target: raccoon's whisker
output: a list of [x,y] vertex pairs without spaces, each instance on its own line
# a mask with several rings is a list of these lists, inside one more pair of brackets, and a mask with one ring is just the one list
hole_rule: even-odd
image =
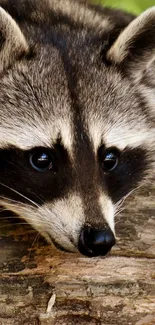
[[0,185],[5,187],[9,189],[20,196],[24,198],[38,208],[40,207],[38,204],[24,195],[16,190],[0,182]]
[[33,195],[34,196],[35,196],[37,200],[38,198],[40,202],[43,203],[44,203],[44,202],[38,194],[37,196],[34,192]]
[[6,211],[11,211],[7,208],[3,208],[0,210],[0,214]]
[[[0,221],[3,220],[13,220],[20,219],[18,220],[23,219],[18,215],[11,215],[13,216],[7,215],[9,216],[0,216]],[[10,212],[10,209],[6,208],[7,209],[3,209],[1,212],[3,215],[3,212],[7,212],[6,211]]]
[[116,210],[115,217],[119,214],[124,210],[126,209],[124,208],[121,209],[117,211]]
[[[20,218],[17,216],[9,216],[1,217],[0,215],[0,221],[3,220],[9,220],[10,219],[11,220]],[[11,211],[9,210],[4,210],[7,211]]]
[[[26,221],[30,222],[31,225],[31,221],[34,219],[35,221],[35,214],[34,216],[32,212],[30,209],[30,217],[29,217],[27,212],[29,212],[28,210],[28,206],[26,204],[23,208],[22,206],[18,204],[18,205],[14,203],[12,204],[8,202],[7,205],[8,203],[8,208],[5,209],[5,211],[11,211],[15,212],[16,214],[16,216],[14,218],[26,219]],[[48,223],[50,226],[50,220],[44,216],[44,220],[41,219],[41,217],[39,217],[39,223],[42,225],[46,225]],[[15,211],[14,211],[14,207],[17,210]],[[26,218],[25,215],[25,209],[26,211]],[[6,216],[5,218],[7,219],[8,217]],[[10,219],[14,217],[9,217]],[[1,221],[1,216],[0,219]]]
[[123,211],[125,210],[125,207],[123,207],[121,208],[122,205],[127,198],[129,196],[136,190],[140,188],[142,185],[137,186],[134,190],[133,188],[125,197],[124,195],[124,198],[117,202],[119,203],[116,203],[115,208],[116,208],[115,217]]
[[[20,220],[25,219],[21,217],[17,215],[17,216],[0,217],[0,222],[6,220],[6,221],[9,220],[14,220],[19,219]],[[32,219],[32,217],[27,217],[26,219],[29,221],[33,220]],[[42,225],[47,224],[41,220],[40,221],[42,221],[40,223],[44,224]],[[17,222],[17,224],[20,224],[20,222]],[[26,221],[25,224],[28,224]]]
[[[0,198],[5,199],[3,200],[7,199],[5,200],[10,201],[17,203],[18,203],[24,206],[25,204],[25,206],[28,204],[15,200],[2,196],[0,196]],[[34,193],[33,194],[34,196],[42,202],[40,203],[44,203],[44,202],[39,196]],[[33,202],[37,204],[37,203],[33,201]]]
[[[6,225],[1,225],[0,228],[3,229],[9,226],[8,224],[4,224]],[[21,226],[26,225],[27,225],[26,221],[25,223],[19,223],[18,225],[23,225]],[[12,226],[16,226],[17,227],[17,224],[11,224],[11,229],[12,227]]]
[[119,220],[115,222],[115,226],[121,223],[121,220]]
[[7,202],[11,202],[19,204],[22,206],[26,206],[27,204],[13,199],[7,198],[3,196],[0,196],[1,200],[2,198],[4,202],[6,201]]
[[124,202],[133,192],[137,190],[141,187],[142,187],[142,184],[140,184],[133,189],[127,194],[119,201],[115,204],[115,205],[116,211],[118,207],[119,208]]
[[34,239],[30,248],[30,250],[28,256],[28,260],[30,260],[32,250],[34,246],[40,235],[39,232],[38,232]]

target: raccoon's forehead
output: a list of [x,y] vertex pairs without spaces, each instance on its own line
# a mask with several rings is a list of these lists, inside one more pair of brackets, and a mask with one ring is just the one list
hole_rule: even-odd
[[135,147],[145,142],[150,128],[150,122],[147,124],[147,114],[139,98],[135,93],[128,81],[122,80],[121,76],[114,70],[110,70],[103,65],[103,67],[98,68],[93,64],[88,64],[87,69],[84,69],[85,60],[77,60],[76,65],[76,82],[72,84],[74,71],[66,72],[63,62],[57,51],[53,49],[50,55],[50,62],[41,57],[38,62],[34,62],[33,64],[16,66],[15,71],[11,71],[1,79],[0,118],[0,144],[1,148],[13,145],[23,149],[28,149],[37,146],[51,147],[60,138],[64,146],[72,152],[75,135],[76,124],[80,123],[82,127],[79,130],[79,141],[82,132],[86,132],[95,150],[103,143],[107,146],[116,146],[122,150],[127,146]]
[[[94,74],[90,67],[88,74],[85,74],[85,80],[81,75],[80,85],[82,93],[79,90],[79,98],[82,107],[86,107],[83,111],[89,135],[96,151],[102,142],[104,144],[108,147],[115,146],[122,150],[126,147],[131,147],[135,148],[142,145],[144,146],[148,143],[153,143],[155,135],[154,124],[154,120],[149,106],[140,92],[127,78],[123,77],[114,69],[104,69],[104,72],[100,69],[96,70]],[[87,86],[86,89],[81,81],[83,80]]]
[[72,132],[71,127],[72,126],[71,101],[68,90],[67,81],[63,67],[56,50],[53,49],[51,55],[50,62],[45,58],[40,56],[39,60],[29,64],[17,64],[13,70],[8,72],[0,81],[1,88],[0,109],[0,147],[6,147],[12,145],[24,149],[28,149],[37,146],[51,147],[57,140],[59,138],[63,139],[64,147],[71,147]]

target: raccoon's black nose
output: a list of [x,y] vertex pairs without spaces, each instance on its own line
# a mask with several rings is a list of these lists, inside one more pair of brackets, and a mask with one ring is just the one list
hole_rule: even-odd
[[107,254],[115,243],[115,238],[113,232],[108,228],[103,230],[93,229],[95,228],[84,227],[81,232],[80,234],[78,247],[81,254],[85,255],[89,257],[99,256],[103,256]]

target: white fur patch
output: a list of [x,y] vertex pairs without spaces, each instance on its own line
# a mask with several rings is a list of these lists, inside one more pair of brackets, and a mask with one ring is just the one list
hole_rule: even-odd
[[72,144],[73,136],[70,121],[65,121],[65,124],[62,120],[57,120],[57,123],[53,123],[49,121],[42,121],[38,119],[33,122],[27,122],[23,125],[21,121],[17,122],[13,117],[11,122],[8,120],[4,127],[0,125],[0,147],[5,148],[11,146],[15,146],[21,149],[26,150],[39,146],[48,147],[52,147],[57,141],[60,136],[63,144],[67,150],[71,153],[72,151]]
[[48,231],[51,233],[52,238],[63,247],[74,251],[76,245],[77,247],[78,239],[82,226],[84,225],[85,219],[83,208],[83,204],[81,198],[77,195],[68,195],[68,198],[60,199],[61,200],[56,200],[54,204],[50,203],[43,205],[40,212],[44,216],[46,213],[46,218],[48,218],[48,222],[50,226]]
[[114,206],[109,198],[102,194],[100,194],[99,201],[100,206],[103,213],[103,215],[108,224],[110,228],[113,232],[115,235],[115,230],[114,217],[115,211]]
[[117,126],[116,131],[115,128],[113,128],[104,136],[105,142],[106,147],[110,147],[114,146],[121,150],[123,150],[127,147],[136,148],[147,143],[148,143],[148,138],[151,137],[151,132],[145,128],[142,127],[141,130],[133,130],[132,128],[124,126],[120,125],[121,126]]
[[83,210],[82,201],[79,196],[75,195],[69,195],[68,198],[58,200],[54,203],[47,203],[41,206],[34,204],[34,206],[27,204],[22,203],[9,199],[0,200],[0,202],[3,206],[12,211],[28,222],[35,229],[46,238],[48,242],[52,242],[52,238],[57,243],[68,250],[73,251],[77,251],[78,238],[82,227],[84,225],[85,219]]
[[118,120],[114,125],[110,125],[107,120],[107,125],[106,127],[102,120],[95,121],[89,124],[89,132],[94,148],[95,153],[97,152],[99,147],[100,147],[101,143],[105,144],[106,148],[112,147],[116,147],[120,150],[124,150],[127,147],[136,148],[142,145],[144,145],[152,141],[155,135],[155,133],[153,129],[152,130],[147,127],[146,124],[141,121],[136,120],[131,123],[127,122],[124,116],[124,123],[118,116]]
[[[10,199],[1,199],[0,204],[6,208],[12,211],[28,222],[35,229],[41,234],[45,237],[48,242],[52,242],[52,239],[58,244],[70,251],[77,251],[78,240],[80,232],[85,223],[85,218],[83,206],[83,202],[79,196],[75,194],[76,195],[70,195],[66,198],[56,200],[55,203],[47,203],[41,206],[38,205],[30,200],[33,205],[18,202],[14,200]],[[107,222],[113,233],[115,233],[114,226],[114,208],[110,200],[105,196],[101,194],[99,198],[99,203],[101,207],[103,214],[103,224],[104,222],[104,217]]]

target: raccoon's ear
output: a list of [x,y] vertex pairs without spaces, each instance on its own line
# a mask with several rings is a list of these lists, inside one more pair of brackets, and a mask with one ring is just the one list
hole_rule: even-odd
[[118,37],[117,39],[110,49],[107,54],[107,58],[111,63],[119,66],[127,70],[130,74],[130,72],[135,74],[139,72],[144,71],[155,55],[155,6],[154,6],[143,13],[129,24]]
[[0,7],[0,72],[9,67],[16,60],[26,53],[28,52],[28,46],[25,38],[22,32],[19,27],[15,21],[4,9]]

